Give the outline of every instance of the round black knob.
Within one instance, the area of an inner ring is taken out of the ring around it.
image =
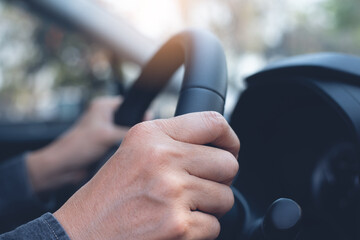
[[[296,238],[300,230],[300,224],[302,215],[302,211],[300,206],[294,201],[290,199],[282,198],[275,201],[268,209],[262,223],[262,232],[266,240],[292,240]]]

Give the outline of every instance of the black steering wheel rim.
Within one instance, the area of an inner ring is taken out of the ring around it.
[[[161,92],[175,71],[183,64],[185,65],[185,72],[181,90],[175,114],[175,116],[192,112],[209,111],[216,111],[223,114],[227,88],[227,71],[226,60],[222,46],[215,36],[206,31],[198,30],[188,30],[178,34],[173,37],[162,46],[147,64],[140,75],[126,95],[124,101],[115,114],[115,123],[119,125],[132,126],[142,121],[145,112],[154,98]]]

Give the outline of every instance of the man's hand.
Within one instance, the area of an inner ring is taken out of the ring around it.
[[[72,240],[88,239],[165,240],[174,239],[191,240],[214,239],[219,235],[220,225],[217,218],[229,211],[234,203],[234,199],[230,185],[238,170],[237,156],[240,145],[239,140],[224,118],[220,114],[212,112],[203,112],[184,115],[166,120],[157,120],[138,124],[129,131],[119,149],[97,174],[82,188],[69,199],[54,215],[62,225]]]
[[[37,151],[30,153],[27,158],[27,163],[30,180],[36,192],[40,192],[56,188],[64,184],[77,182],[83,179],[87,173],[87,166],[97,160],[108,151],[110,147],[119,142],[125,135],[128,129],[116,126],[113,122],[113,117],[114,111],[118,108],[121,103],[120,97],[102,97],[94,100],[91,104],[88,109],[78,122],[73,127],[57,140],[48,146]]]

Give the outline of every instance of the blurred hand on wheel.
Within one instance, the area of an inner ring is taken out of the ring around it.
[[[240,145],[239,140],[224,118],[220,114],[212,112],[203,112],[184,115],[166,120],[158,120],[141,123],[130,129],[119,149],[95,176],[66,202],[54,215],[62,225],[72,240],[88,239],[165,240],[174,239],[191,240],[214,239],[218,236],[220,229],[218,218],[231,209],[234,199],[230,185],[238,170],[237,156]],[[204,145],[209,144],[214,147]]]
[[[87,173],[87,166],[97,160],[124,137],[128,129],[123,127],[116,126],[113,122],[113,115],[115,111],[121,103],[121,97],[102,97],[94,100],[91,104],[88,109],[76,124],[68,131],[57,140],[48,146],[29,154],[26,160],[31,184],[32,184],[35,191],[39,192],[53,189],[65,184],[77,182],[83,179]]]

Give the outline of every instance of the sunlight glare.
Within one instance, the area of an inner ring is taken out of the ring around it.
[[[159,0],[138,0],[134,1],[122,0],[101,0],[102,4],[107,5],[109,10],[119,15],[130,23],[143,34],[151,38],[156,39],[167,37],[179,31],[184,24],[181,15],[180,8],[177,1]]]

